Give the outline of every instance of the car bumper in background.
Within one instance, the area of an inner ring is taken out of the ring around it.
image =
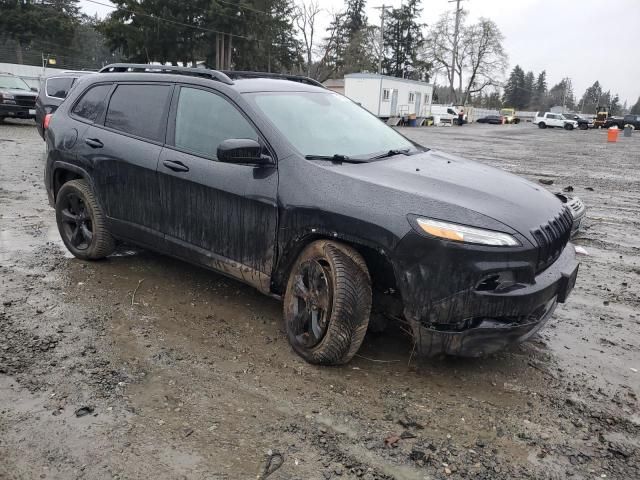
[[[31,107],[31,108],[23,106],[18,105],[14,105],[0,104],[0,116],[5,117],[11,118],[30,119],[34,119],[36,115],[35,106]]]

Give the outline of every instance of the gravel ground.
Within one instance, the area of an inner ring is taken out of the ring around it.
[[[319,368],[304,363],[290,350],[283,331],[280,304],[235,281],[171,259],[124,246],[108,260],[89,264],[70,257],[60,242],[42,182],[44,146],[31,122],[0,124],[0,478],[173,479],[387,479],[640,478],[640,420],[638,398],[640,387],[640,238],[640,134],[608,145],[602,131],[539,130],[530,125],[406,129],[402,132],[423,144],[468,157],[537,180],[552,180],[551,191],[571,186],[589,207],[588,220],[576,243],[586,248],[575,291],[539,336],[506,352],[479,360],[446,359],[425,361],[410,357],[409,341],[400,333],[368,334],[359,356],[342,368]]]

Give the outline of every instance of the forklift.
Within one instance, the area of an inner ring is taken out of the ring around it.
[[[608,107],[604,106],[597,106],[596,113],[596,117],[594,121],[594,128],[602,128],[605,124],[609,116]]]

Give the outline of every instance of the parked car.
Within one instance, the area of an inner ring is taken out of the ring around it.
[[[75,83],[80,76],[85,75],[90,72],[63,72],[47,77],[43,79],[35,105],[36,109],[35,116],[37,130],[44,140],[44,119],[47,114],[53,114],[64,100]]]
[[[572,237],[577,234],[581,227],[583,223],[586,216],[586,207],[580,198],[568,195],[565,193],[555,193],[556,197],[569,208],[573,217],[573,226],[571,232]]]
[[[487,115],[476,120],[476,123],[481,123],[496,124],[503,124],[503,117],[499,115]]]
[[[37,89],[30,87],[21,77],[8,73],[4,73],[0,72],[0,122],[6,118],[11,118],[28,119],[35,118],[35,103],[37,96]]]
[[[610,117],[606,120],[604,124],[604,128],[609,128],[616,125],[619,129],[623,129],[627,125],[632,125],[636,129],[640,129],[640,115],[634,114],[629,114],[622,117]]]
[[[537,112],[533,123],[537,125],[541,129],[558,127],[559,128],[563,128],[566,130],[572,130],[578,127],[578,121],[566,118],[561,114],[549,112]]]
[[[594,121],[593,117],[590,118],[575,114],[566,113],[562,115],[568,119],[577,121],[578,128],[582,130],[586,130],[594,127]]]
[[[578,265],[569,239],[573,222],[571,212],[552,193],[515,175],[416,144],[342,95],[334,93],[313,80],[291,76],[124,64],[106,67],[102,73],[81,77],[50,121],[46,130],[47,152],[45,184],[63,242],[72,254],[83,260],[98,260],[112,253],[119,239],[212,269],[246,283],[284,302],[284,326],[293,349],[311,364],[341,364],[350,360],[359,348],[367,331],[372,305],[391,316],[403,316],[413,332],[416,350],[423,354],[484,355],[528,338],[545,325],[559,302],[565,302],[576,281]]]
[[[500,110],[500,115],[503,117],[506,124],[519,124],[520,122],[520,118],[516,116],[515,109],[511,108],[504,108]]]

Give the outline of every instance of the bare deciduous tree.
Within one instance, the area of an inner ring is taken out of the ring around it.
[[[295,22],[302,35],[306,57],[306,72],[307,76],[311,76],[311,72],[313,61],[316,21],[318,16],[323,10],[320,6],[318,0],[310,0],[309,2],[303,1],[297,6],[295,14]]]
[[[450,12],[444,13],[432,28],[427,36],[427,42],[422,53],[423,58],[432,63],[436,72],[445,72],[450,89],[454,94],[451,102],[466,104],[472,95],[480,93],[489,86],[499,84],[498,80],[504,73],[507,62],[507,56],[502,45],[504,37],[494,22],[486,19],[481,19],[474,25],[465,25],[466,12],[462,11],[461,15],[458,47],[455,66],[450,63],[454,46],[455,16]]]

